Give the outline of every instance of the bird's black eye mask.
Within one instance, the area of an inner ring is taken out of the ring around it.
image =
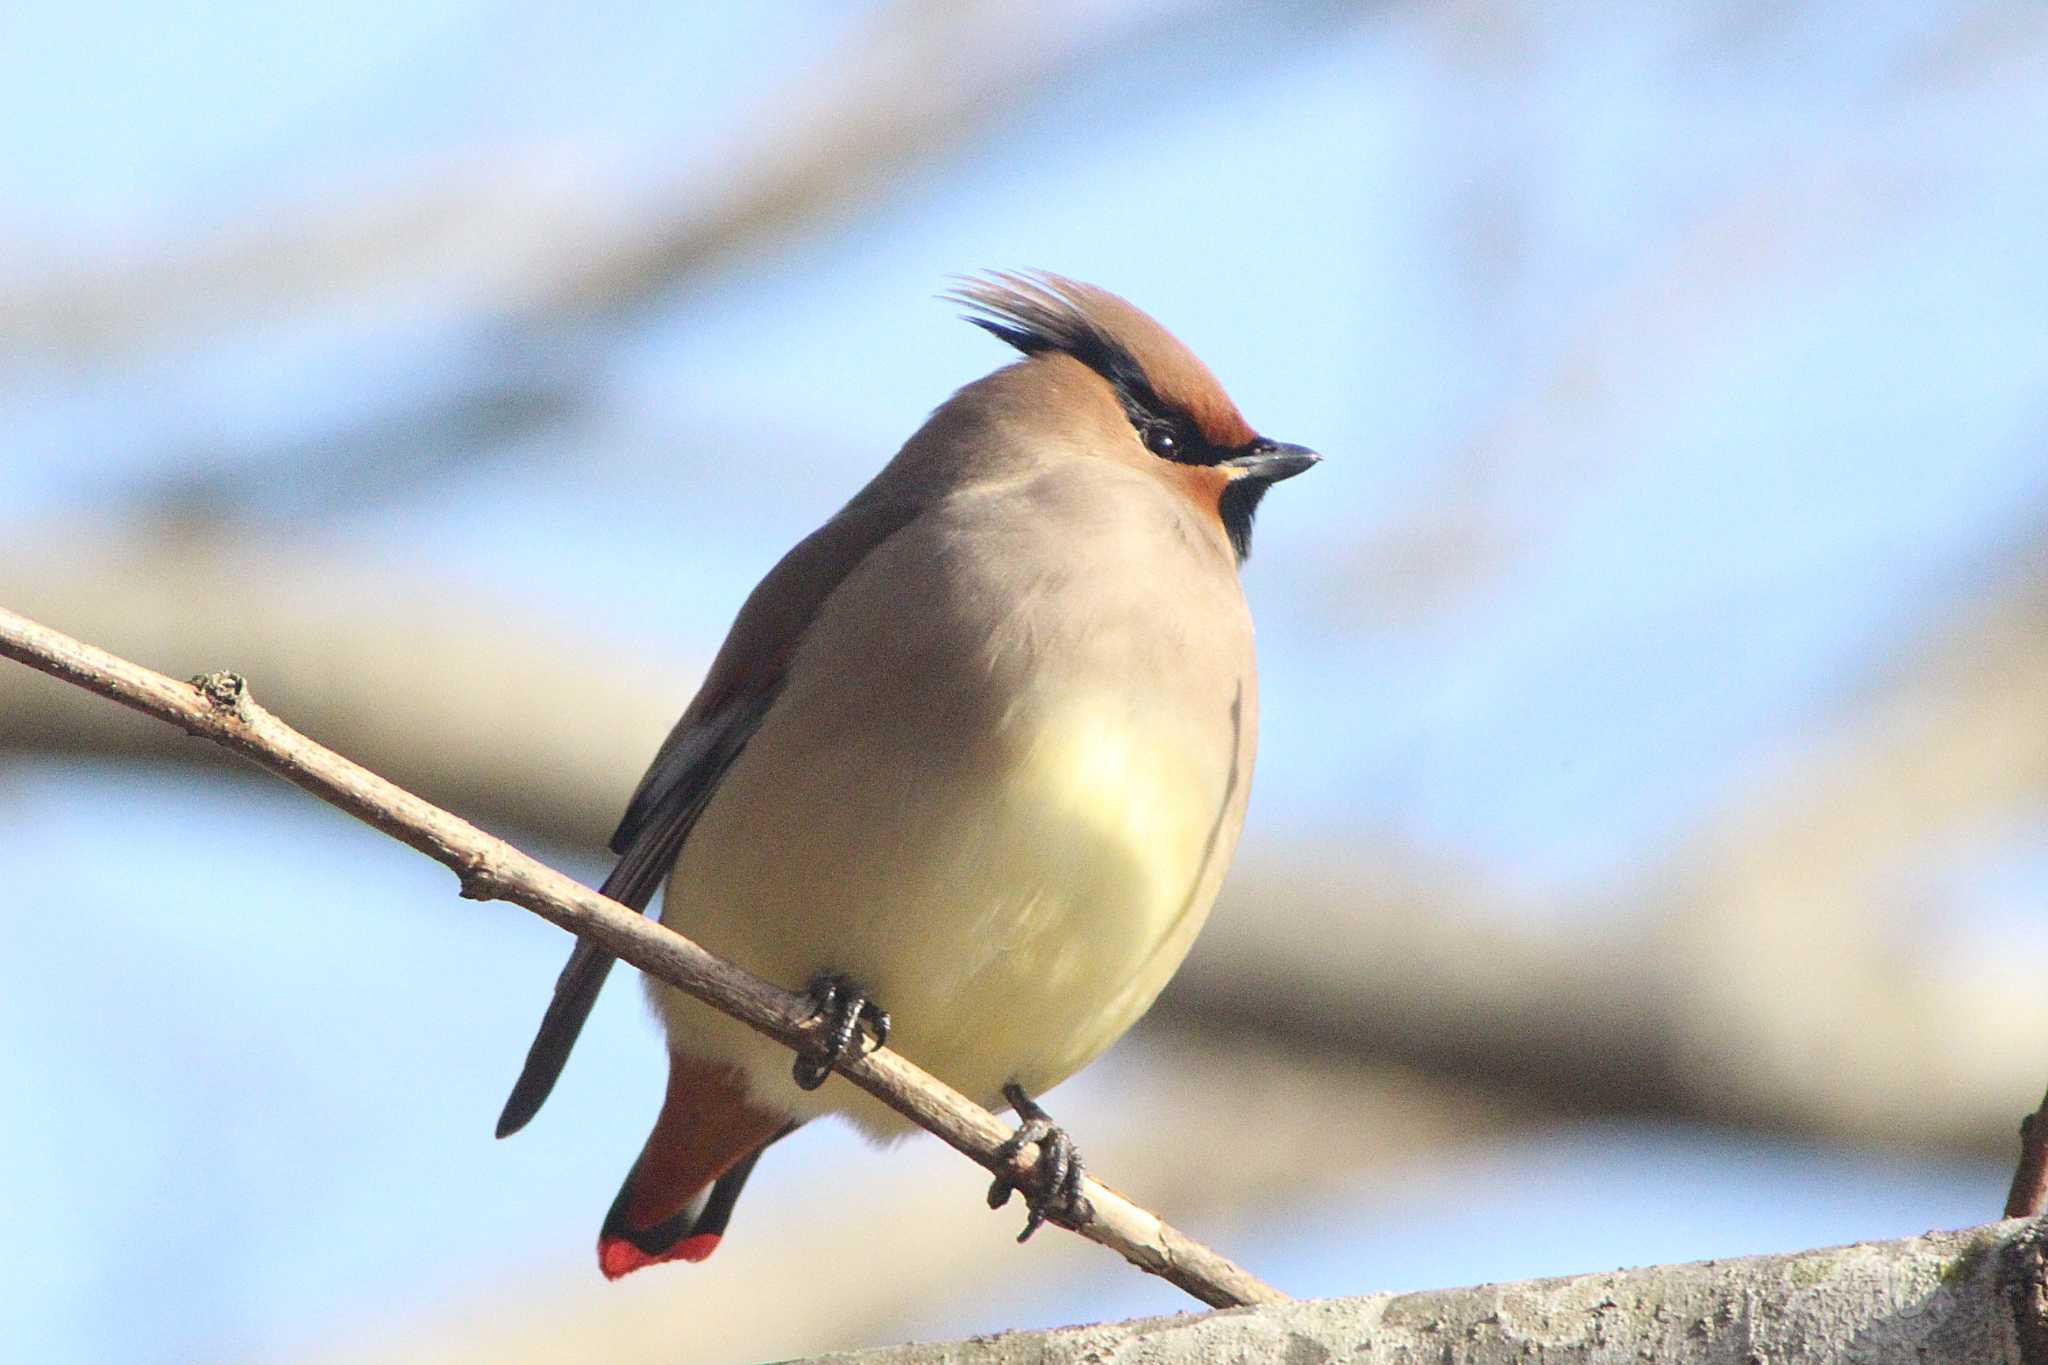
[[[979,311],[962,316],[1028,356],[1052,350],[1071,356],[1099,374],[1111,387],[1140,439],[1154,455],[1182,464],[1213,465],[1251,448],[1223,448],[1206,441],[1192,416],[1162,399],[1150,384],[1141,365],[1125,346],[1074,312],[1047,307],[1029,307],[1022,301],[999,310],[993,301],[972,297],[961,297]]]

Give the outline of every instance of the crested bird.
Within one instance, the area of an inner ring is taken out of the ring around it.
[[[634,791],[611,846],[620,859],[602,892],[643,911],[665,879],[661,919],[730,961],[808,998],[827,1022],[821,1047],[801,1055],[662,983],[649,983],[670,1051],[666,1100],[599,1233],[599,1267],[609,1279],[660,1261],[700,1261],[717,1247],[741,1189],[764,1150],[811,1118],[835,1111],[882,1140],[909,1131],[909,1122],[846,1083],[824,1086],[834,1064],[872,1035],[970,1097],[1020,1118],[1010,1149],[1041,1143],[1023,1238],[1046,1220],[1085,1219],[1078,1152],[1034,1099],[1099,1055],[1144,1013],[1182,961],[1214,901],[1243,825],[1256,742],[1257,696],[1252,624],[1238,576],[1265,491],[1317,463],[1315,452],[1259,436],[1195,354],[1146,314],[1109,291],[1045,272],[968,278],[946,296],[1021,357],[953,394],[845,507],[786,554],[749,595],[699,689]],[[614,959],[587,940],[572,953],[496,1130],[501,1138],[525,1126],[551,1090]],[[998,1178],[991,1205],[1013,1192]]]

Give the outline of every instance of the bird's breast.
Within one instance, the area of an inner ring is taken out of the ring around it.
[[[1208,910],[1233,850],[1249,786],[1256,708],[1248,629],[1233,580],[1219,609],[1140,581],[1105,577],[1088,557],[1008,564],[1008,576],[947,563],[945,543],[892,547],[925,572],[883,563],[854,583],[798,657],[799,669],[727,775],[686,843],[668,890],[664,917],[711,948],[792,989],[827,970],[856,976],[893,1015],[892,1046],[984,1102],[1010,1079],[1043,1090],[1095,1057],[1143,1012],[1179,964]],[[680,1000],[666,1010],[678,1048],[694,1035],[714,1049],[731,1043],[731,1031]],[[786,1085],[787,1056],[745,1045],[757,1089]]]

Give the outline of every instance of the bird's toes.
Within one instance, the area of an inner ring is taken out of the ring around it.
[[[871,1000],[865,1000],[862,1005],[861,1018],[873,1032],[877,1049],[887,1046],[891,1028],[891,1017],[887,1011]]]
[[[864,987],[842,974],[828,973],[814,979],[807,990],[812,1006],[809,1018],[827,1021],[813,1051],[797,1055],[792,1068],[793,1079],[800,1088],[810,1090],[818,1088],[855,1046],[863,1022],[874,1032],[877,1048],[886,1044],[890,1028],[890,1016],[868,994]]]
[[[1048,1116],[1015,1085],[1005,1086],[1005,1094],[1022,1119],[1015,1133],[997,1149],[997,1155],[1005,1160],[1014,1159],[1027,1145],[1038,1144],[1040,1155],[1028,1183],[1020,1186],[1003,1175],[993,1179],[987,1196],[990,1208],[1004,1207],[1013,1191],[1024,1194],[1027,1210],[1027,1222],[1016,1240],[1026,1242],[1047,1220],[1069,1227],[1079,1227],[1094,1215],[1092,1206],[1083,1194],[1084,1168],[1079,1151],[1065,1130],[1052,1123]]]

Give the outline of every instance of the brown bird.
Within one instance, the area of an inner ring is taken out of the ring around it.
[[[968,280],[950,297],[1024,358],[956,392],[846,507],[787,554],[749,596],[697,694],[645,773],[611,845],[621,859],[603,892],[641,909],[666,877],[662,920],[764,979],[806,992],[833,1026],[823,1052],[802,1057],[677,991],[650,983],[668,1033],[670,1072],[665,1103],[599,1234],[599,1264],[609,1278],[667,1259],[702,1260],[716,1248],[741,1188],[763,1150],[814,1116],[838,1111],[878,1138],[907,1132],[907,1122],[850,1085],[819,1087],[864,1028],[972,1099],[1018,1111],[1016,1145],[1044,1143],[1025,1237],[1045,1219],[1085,1217],[1074,1146],[1032,1100],[1106,1050],[1150,1005],[1185,956],[1216,895],[1240,832],[1252,771],[1258,713],[1252,625],[1237,576],[1264,492],[1320,457],[1257,435],[1200,360],[1148,316],[1110,292],[1048,273]],[[497,1129],[501,1137],[524,1126],[549,1093],[614,959],[586,941],[574,950]]]

